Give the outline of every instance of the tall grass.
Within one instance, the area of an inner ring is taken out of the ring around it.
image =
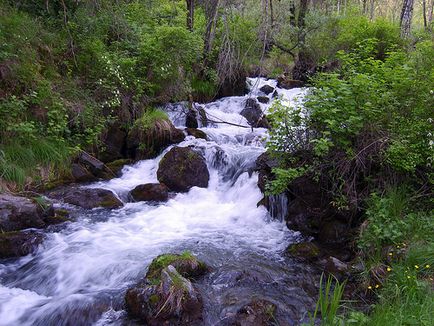
[[[321,325],[327,326],[334,325],[338,310],[341,304],[341,301],[345,286],[345,282],[341,283],[333,276],[329,275],[326,281],[324,281],[324,274],[322,274],[320,280],[320,287],[319,296],[314,313],[311,317],[310,325],[313,326],[320,314],[321,318]]]
[[[41,169],[50,169],[59,173],[66,171],[70,161],[73,150],[63,142],[45,139],[30,141],[23,143],[10,142],[0,145],[0,177],[3,181],[16,184],[18,187],[22,187],[26,182],[27,178],[37,179],[41,177]]]

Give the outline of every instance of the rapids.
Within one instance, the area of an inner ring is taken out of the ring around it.
[[[262,206],[256,207],[262,196],[257,186],[258,175],[252,171],[257,157],[264,152],[267,129],[254,129],[212,122],[207,128],[199,123],[199,128],[209,135],[207,141],[189,136],[178,146],[193,146],[205,156],[210,172],[210,183],[207,189],[194,187],[186,194],[174,194],[168,202],[156,205],[143,202],[127,203],[129,191],[137,185],[157,181],[156,176],[159,161],[164,153],[155,159],[142,161],[124,168],[122,177],[84,186],[112,189],[126,204],[123,208],[111,211],[103,209],[85,210],[75,208],[75,220],[62,228],[52,227],[46,230],[47,238],[35,254],[21,258],[0,261],[0,325],[136,325],[126,317],[123,304],[125,290],[143,277],[151,260],[161,253],[190,251],[212,267],[212,272],[198,283],[204,302],[205,325],[223,325],[225,318],[255,297],[268,299],[278,306],[278,317],[291,326],[307,319],[307,311],[313,308],[318,276],[316,271],[284,255],[284,250],[289,244],[300,240],[300,235],[288,229],[282,220],[287,199],[283,196],[273,198],[271,214]],[[261,95],[259,88],[265,84],[276,87],[275,80],[249,79],[250,92],[247,96],[223,98],[215,102],[201,105],[212,120],[247,126],[247,121],[239,114],[247,97]],[[180,112],[180,104],[172,104],[165,108],[177,128],[184,126],[185,118]],[[293,104],[297,97],[303,97],[304,89],[287,90],[276,88],[282,101]],[[271,104],[260,104],[265,113]]]

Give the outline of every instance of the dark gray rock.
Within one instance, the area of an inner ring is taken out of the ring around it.
[[[276,305],[266,300],[260,299],[254,299],[249,303],[241,308],[236,314],[235,319],[230,325],[237,326],[269,326],[274,324],[275,320]]]
[[[106,189],[92,188],[82,188],[71,186],[67,186],[50,192],[48,196],[52,198],[64,201],[66,203],[72,204],[87,209],[91,209],[101,207],[110,209],[119,208],[123,206],[123,204],[112,191]]]
[[[43,241],[44,238],[42,234],[33,231],[27,232],[21,231],[23,232],[12,232],[0,233],[0,259],[18,257],[27,255],[34,252],[37,248]]]
[[[98,156],[103,162],[110,162],[121,159],[125,156],[126,150],[126,146],[127,132],[123,126],[118,122],[117,122],[110,125],[104,135],[102,141],[104,149]]]
[[[42,228],[46,226],[48,218],[54,215],[52,204],[43,200],[39,203],[34,200],[25,197],[15,196],[5,193],[0,195],[0,231],[4,232],[21,230],[28,228]]]
[[[130,193],[131,197],[136,201],[150,201],[163,202],[168,200],[169,196],[168,192],[168,188],[164,184],[154,183],[139,185],[133,189]]]
[[[270,100],[267,96],[258,96],[257,98],[258,102],[265,104],[268,104]]]
[[[171,191],[184,192],[188,191],[191,187],[195,186],[204,188],[208,187],[209,177],[209,172],[204,158],[190,148],[184,147],[175,147],[165,154],[159,164],[157,175],[159,182],[165,184]]]
[[[193,128],[187,128],[185,129],[187,133],[187,134],[196,137],[194,138],[198,138],[202,139],[207,140],[207,136],[206,133],[201,130]]]
[[[186,115],[186,119],[185,126],[188,128],[198,128],[197,113],[194,109],[189,109]]]
[[[262,92],[267,95],[271,94],[275,89],[271,86],[269,85],[265,85],[261,87],[260,90]]]
[[[257,128],[269,128],[270,126],[267,120],[262,111],[259,103],[253,98],[250,98],[246,100],[245,107],[240,113],[243,117],[245,117],[248,122],[250,126]]]
[[[133,317],[137,318],[151,326],[164,325],[203,325],[203,306],[202,299],[198,291],[191,282],[191,277],[199,277],[208,271],[207,266],[188,253],[180,255],[168,254],[159,256],[153,260],[144,279],[138,284],[127,291],[125,297],[127,311]]]

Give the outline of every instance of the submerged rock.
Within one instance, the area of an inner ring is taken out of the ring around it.
[[[158,202],[167,201],[169,196],[168,192],[168,188],[164,184],[154,183],[139,185],[133,189],[130,193],[131,197],[136,201],[156,201]]]
[[[311,242],[303,242],[299,243],[293,244],[287,248],[287,252],[291,255],[298,258],[309,260],[313,260],[319,258],[319,257],[321,253],[320,249],[318,246]]]
[[[123,206],[123,204],[112,191],[106,189],[92,188],[65,187],[60,189],[55,190],[49,193],[49,196],[55,199],[62,200],[66,203],[72,204],[86,209],[91,209],[101,207],[110,209],[119,208]]]
[[[265,85],[261,87],[260,90],[262,92],[267,95],[268,95],[274,91],[275,90],[274,87],[273,87],[269,85]]]
[[[37,248],[43,241],[44,238],[42,234],[33,231],[29,232],[23,232],[12,232],[0,233],[0,259],[18,257],[27,255],[34,252]]]
[[[208,187],[209,177],[209,172],[204,158],[190,148],[186,147],[175,147],[165,154],[159,164],[157,175],[159,182],[164,183],[170,190],[180,192],[186,192],[194,186],[205,188]]]
[[[194,138],[198,138],[202,139],[207,140],[207,136],[206,133],[201,130],[193,128],[187,128],[185,129],[187,133],[187,134],[196,137]]]
[[[255,299],[248,304],[241,308],[236,314],[235,319],[230,325],[237,326],[268,326],[272,325],[276,321],[275,319],[276,305],[266,300],[260,299]]]
[[[40,200],[34,200],[24,197],[11,195],[5,193],[0,195],[0,230],[4,232],[21,230],[28,228],[42,228],[49,224],[47,219],[54,216],[54,212],[52,204],[42,199]]]
[[[248,122],[250,126],[257,128],[269,128],[270,126],[265,116],[262,111],[259,103],[257,103],[256,99],[252,98],[250,98],[246,100],[245,107],[240,113],[243,117],[245,117]]]
[[[258,102],[265,104],[269,103],[270,99],[266,96],[258,96],[257,98]]]
[[[127,290],[125,298],[127,310],[131,316],[137,318],[151,326],[164,325],[203,325],[203,320],[202,314],[203,306],[202,299],[198,291],[191,282],[192,278],[201,276],[208,271],[206,265],[199,261],[193,256],[187,253],[181,255],[169,254],[159,256],[153,260],[144,279],[139,284]]]

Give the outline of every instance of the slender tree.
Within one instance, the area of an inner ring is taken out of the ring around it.
[[[404,39],[410,36],[412,18],[414,5],[414,0],[404,0],[403,3],[401,14],[400,24],[401,28],[401,35]]]
[[[194,15],[195,5],[194,0],[186,0],[188,14],[187,12],[187,28],[191,31],[193,31],[194,25]]]

